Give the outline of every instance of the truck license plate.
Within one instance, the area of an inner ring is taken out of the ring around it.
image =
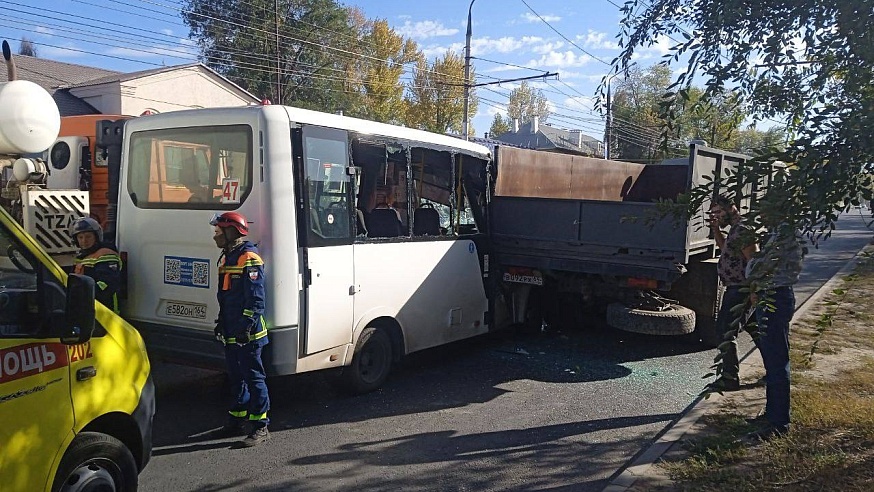
[[[529,274],[511,273],[507,272],[503,274],[503,280],[507,282],[519,283],[526,284],[541,286],[543,285],[543,277],[533,272]]]
[[[176,317],[200,319],[206,319],[207,304],[192,303],[173,301],[168,301],[166,304],[166,315]]]

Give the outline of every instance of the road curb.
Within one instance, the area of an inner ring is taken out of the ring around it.
[[[724,395],[717,393],[712,393],[709,398],[700,396],[689,405],[677,422],[669,427],[645,450],[627,466],[604,488],[602,492],[629,492],[639,478],[650,476],[654,464],[695,425],[698,420],[712,409],[717,408],[718,403],[722,401]],[[807,315],[811,308],[835,289],[845,276],[852,272],[863,257],[862,255],[872,245],[865,245],[836,273],[800,305],[796,309],[791,322],[795,323]],[[756,350],[753,348],[742,357],[740,362],[742,372],[744,366],[749,365],[748,358]]]

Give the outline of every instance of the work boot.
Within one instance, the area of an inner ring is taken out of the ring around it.
[[[260,444],[265,441],[269,439],[269,432],[267,427],[258,427],[251,432],[247,437],[242,440],[241,444],[245,447],[252,447]]]
[[[246,420],[238,418],[229,418],[225,425],[216,431],[216,434],[222,437],[234,437],[241,436],[246,434]]]

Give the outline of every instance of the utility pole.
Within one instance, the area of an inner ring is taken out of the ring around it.
[[[606,102],[606,113],[605,144],[604,155],[605,159],[610,159],[610,153],[612,134],[612,115],[611,94],[610,81],[609,77],[607,81]]]
[[[471,0],[469,7],[467,22],[465,53],[464,80],[463,122],[462,127],[463,136],[466,141],[469,137],[469,117],[470,81],[470,56],[472,32],[472,6],[476,0]]]
[[[277,66],[276,77],[276,104],[282,105],[281,90],[281,55],[280,48],[279,25],[279,0],[274,0],[275,16],[275,33],[276,55],[276,62]]]
[[[468,14],[465,51],[464,79],[463,84],[457,84],[445,83],[441,85],[454,86],[463,85],[464,89],[463,112],[462,133],[465,140],[469,140],[469,110],[470,92],[471,88],[518,81],[558,76],[557,73],[546,72],[541,75],[499,80],[486,83],[472,84],[470,80],[470,62],[471,58],[470,51],[470,47],[472,35],[472,6],[476,0],[471,0]]]

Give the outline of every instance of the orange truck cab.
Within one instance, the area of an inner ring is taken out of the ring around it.
[[[96,130],[97,122],[103,120],[116,120],[129,118],[128,116],[98,114],[94,115],[69,116],[62,117],[57,141],[47,151],[46,160],[51,172],[47,180],[47,188],[52,189],[76,189],[89,191],[90,214],[104,226],[108,207],[109,177],[107,163],[107,157],[104,151],[96,147]]]

